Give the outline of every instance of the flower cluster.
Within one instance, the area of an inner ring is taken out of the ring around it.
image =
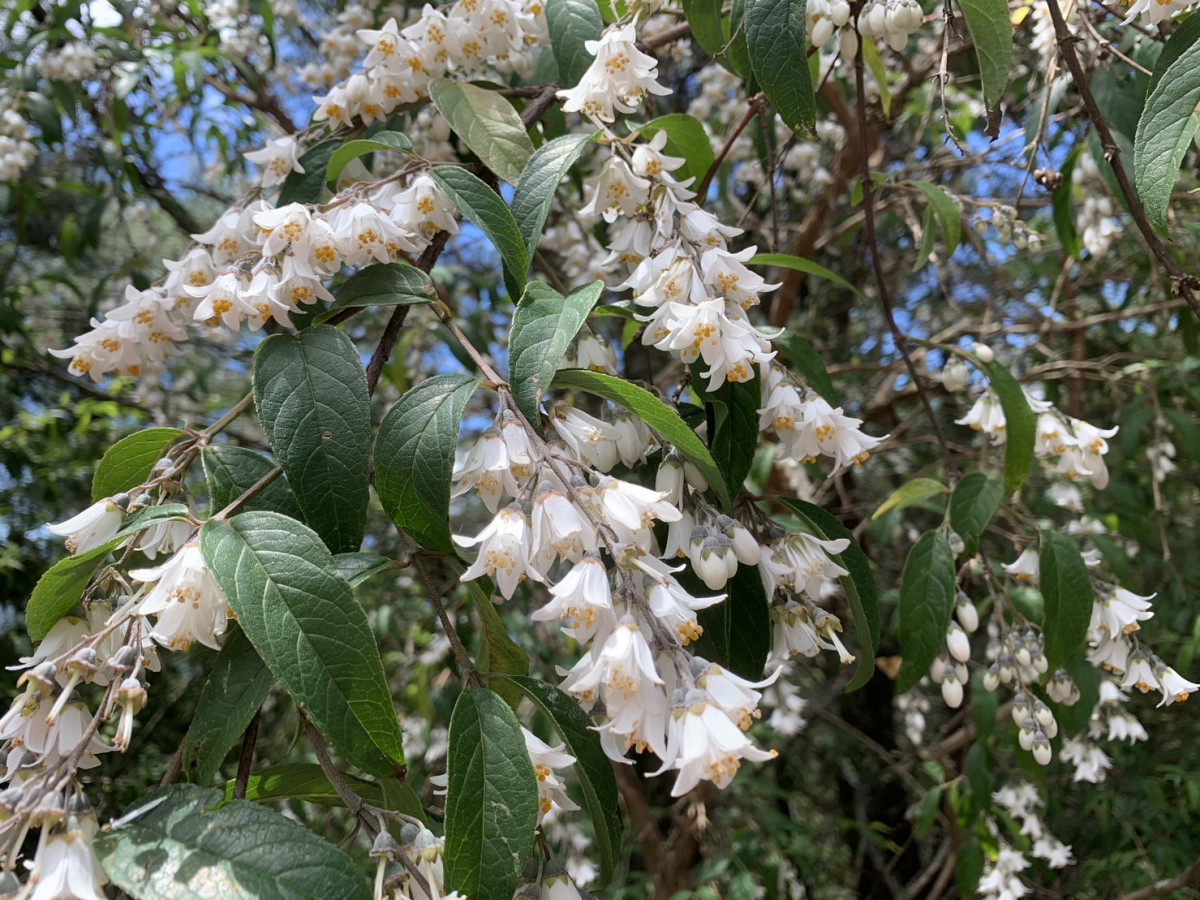
[[[585,49],[595,57],[575,88],[559,91],[558,95],[563,101],[563,112],[580,112],[599,123],[612,123],[616,113],[635,113],[646,94],[667,95],[672,91],[657,82],[657,60],[637,49],[635,23],[630,24],[609,26],[598,41],[585,41]]]
[[[0,115],[0,182],[12,182],[17,180],[36,158],[36,149],[32,143],[27,140],[28,132],[25,120],[14,109],[5,109]]]
[[[896,52],[903,52],[910,37],[923,24],[924,16],[920,4],[912,0],[869,0],[858,14],[858,28],[864,38],[878,38]],[[814,0],[806,9],[807,34],[810,41],[816,48],[823,48],[837,36],[839,41],[838,50],[844,58],[852,59],[858,54],[858,37],[853,27],[849,27],[851,16],[851,7],[847,0]]]
[[[67,82],[80,82],[94,74],[97,67],[97,58],[94,50],[86,41],[74,40],[47,51],[37,63],[39,74],[48,79]]]

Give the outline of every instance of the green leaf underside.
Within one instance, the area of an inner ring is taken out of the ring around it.
[[[344,803],[316,763],[295,763],[269,767],[252,774],[247,781],[245,801],[264,802],[287,799],[295,799],[327,807],[343,807]],[[385,808],[385,793],[380,784],[342,772],[342,777],[356,794],[373,806]],[[228,781],[224,787],[224,802],[232,801],[236,781]]]
[[[429,170],[429,175],[447,195],[467,220],[480,229],[500,254],[502,261],[514,284],[523,288],[528,274],[528,256],[522,234],[512,213],[501,197],[477,177],[463,169],[451,166],[439,166]]]
[[[334,555],[334,561],[340,574],[350,583],[352,587],[356,587],[375,575],[392,568],[397,565],[393,560],[375,553],[367,551],[354,552]]]
[[[946,536],[938,531],[926,531],[910,551],[903,571],[900,588],[898,637],[903,660],[896,687],[898,694],[910,690],[928,671],[944,644],[956,597],[956,576],[953,551]]]
[[[1146,98],[1152,95],[1173,63],[1187,50],[1200,40],[1200,16],[1189,15],[1180,22],[1176,20],[1178,26],[1170,36],[1154,63],[1154,71],[1146,91]]]
[[[404,135],[398,132],[386,132],[378,132],[370,138],[351,140],[341,145],[330,156],[326,167],[325,180],[335,185],[340,174],[350,162],[367,154],[379,151],[410,153],[413,148],[411,141]]]
[[[860,294],[859,290],[843,278],[832,271],[818,264],[803,258],[788,254],[768,253],[759,253],[750,259],[749,264],[781,267],[803,272],[829,281],[856,294]]]
[[[1180,165],[1200,124],[1196,111],[1200,98],[1200,43],[1193,43],[1169,64],[1159,77],[1157,65],[1155,74],[1160,79],[1149,96],[1139,119],[1134,141],[1134,169],[1137,192],[1153,225],[1164,232],[1167,224],[1167,210]]]
[[[201,531],[200,544],[207,563],[226,595],[242,629],[277,680],[348,760],[373,775],[394,775],[404,764],[400,731],[376,642],[364,612],[318,536],[302,524],[277,513],[256,512],[239,514],[227,522],[210,520]]]
[[[203,897],[250,898],[261,900],[367,900],[372,896],[369,884],[346,854],[303,826],[271,810],[246,801],[234,801],[210,812],[222,799],[221,791],[189,785],[177,785],[153,792],[138,802],[114,830],[96,836],[96,849],[110,878],[117,886],[139,900],[190,900]]]
[[[1043,632],[1045,636],[1045,652],[1050,669],[1054,670],[1071,660],[1084,646],[1094,604],[1094,593],[1089,572],[1076,543],[1071,537],[1057,532],[1045,530],[1040,533],[1039,585],[1044,601]]]
[[[280,189],[277,206],[281,207],[294,202],[313,204],[320,203],[324,198],[326,187],[326,173],[330,158],[344,142],[339,138],[324,141],[314,146],[300,156],[299,162],[304,172],[292,172],[287,175]]]
[[[604,290],[604,282],[596,281],[574,291],[566,297],[540,282],[529,282],[517,306],[510,331],[510,381],[518,407],[531,423],[541,422],[540,404],[570,344],[574,339]]]
[[[677,412],[646,390],[616,377],[583,369],[557,371],[554,380],[556,386],[584,391],[620,405],[639,418],[663,437],[699,469],[727,509],[732,501],[729,490],[710,452],[703,442],[682,419]]]
[[[245,448],[230,446],[212,446],[203,449],[201,457],[210,497],[210,513],[214,514],[226,507],[274,469],[276,465],[257,452]],[[303,517],[299,507],[287,484],[285,476],[281,476],[245,504],[240,511],[270,510],[296,518]]]
[[[572,88],[578,83],[595,57],[586,49],[585,42],[599,40],[604,27],[604,21],[595,0],[546,0],[545,15],[553,54],[558,66],[562,88]]]
[[[155,463],[166,454],[168,447],[184,433],[178,429],[170,428],[150,428],[127,436],[119,440],[105,452],[97,466],[92,483],[92,503],[127,491],[144,483],[148,478]]]
[[[227,753],[239,742],[253,717],[267,697],[274,682],[273,677],[240,627],[231,625],[206,681],[184,740],[183,765],[189,781],[205,786],[211,783]]]
[[[375,446],[376,489],[384,509],[396,525],[425,547],[450,554],[454,553],[448,517],[454,456],[462,413],[479,383],[478,379],[462,375],[441,375],[428,379],[410,390],[387,413],[380,425]]]
[[[368,467],[370,447],[370,406],[364,368],[352,340],[333,326],[319,325],[295,335],[275,335],[265,340],[254,356],[252,378],[256,409],[273,451],[288,478],[289,485],[307,523],[320,535],[332,553],[357,551],[362,540],[369,498]]]
[[[827,540],[847,539],[850,543],[841,554],[830,554],[831,558],[851,574],[839,578],[839,582],[850,603],[860,646],[859,662],[854,675],[846,688],[847,692],[855,690],[867,683],[873,675],[875,657],[881,643],[881,628],[877,582],[867,557],[849,530],[833,515],[815,504],[788,498],[781,498],[784,505],[803,518],[818,537]]]
[[[1006,423],[1006,438],[1004,460],[1004,488],[1006,496],[1011,496],[1023,485],[1029,474],[1032,465],[1036,433],[1036,416],[1032,411],[1020,385],[1008,370],[998,362],[978,363],[989,379],[992,388],[1000,400]]]
[[[873,521],[893,509],[902,509],[943,493],[950,492],[947,487],[935,479],[921,477],[913,479],[894,491],[875,511],[871,517]]]
[[[505,701],[493,691],[482,688],[464,691],[457,701],[450,721],[447,758],[448,789],[446,794],[444,863],[446,887],[475,900],[511,900],[532,847],[538,812],[537,783],[518,720]]]
[[[1013,57],[1013,30],[1007,0],[958,0],[958,4],[964,15],[975,49],[980,68],[984,100],[989,110],[999,107],[1007,86]]]
[[[332,312],[347,308],[372,307],[392,307],[402,305],[427,304],[437,297],[436,290],[428,274],[409,264],[400,262],[394,262],[384,265],[371,265],[362,269],[350,278],[338,289],[335,299],[325,312]]]
[[[598,734],[591,726],[591,720],[574,699],[558,688],[537,679],[511,676],[504,679],[518,687],[551,722],[571,755],[575,757],[574,774],[578,777],[584,800],[584,806],[593,823],[595,831],[595,846],[601,869],[599,881],[588,886],[594,889],[602,888],[608,884],[619,860],[621,848],[622,824],[617,787],[611,763],[602,748]]]
[[[805,0],[746,0],[744,28],[752,71],[763,92],[782,120],[796,133],[804,131],[814,126],[816,107],[807,59],[805,9]]]
[[[675,113],[656,118],[637,128],[637,133],[648,141],[660,132],[667,132],[664,154],[684,159],[684,164],[678,169],[671,173],[678,181],[686,183],[691,177],[691,187],[696,188],[714,164],[715,158],[710,140],[702,124],[690,115]]]
[[[534,151],[533,144],[518,113],[509,101],[497,93],[468,83],[455,83],[439,78],[430,84],[430,99],[446,119],[453,131],[487,167],[504,181],[516,186]]]
[[[964,476],[955,487],[949,502],[949,515],[951,528],[968,542],[976,543],[1005,498],[1005,489],[1001,482],[982,473],[971,473]]]
[[[546,222],[559,184],[588,145],[594,141],[596,133],[568,134],[549,141],[535,152],[515,187],[511,207],[511,211],[523,240],[528,260],[532,259]]]

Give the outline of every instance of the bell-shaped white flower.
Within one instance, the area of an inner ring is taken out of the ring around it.
[[[721,708],[709,700],[702,691],[688,696],[688,706],[672,711],[668,733],[666,753],[659,773],[672,769],[679,771],[671,796],[681,796],[689,792],[702,780],[710,780],[720,788],[726,787],[738,770],[742,760],[763,761],[774,758],[778,753],[759,749]]]
[[[614,122],[614,112],[631,113],[636,111],[645,94],[668,95],[671,91],[657,82],[657,60],[635,48],[637,38],[634,22],[622,26],[614,25],[607,28],[599,41],[585,41],[585,49],[596,57],[575,88],[558,91],[558,97],[564,100],[563,112],[581,112],[588,117],[601,122]]]
[[[539,805],[539,820],[553,810],[572,811],[580,808],[566,795],[565,786],[555,770],[561,770],[576,763],[575,757],[565,752],[563,743],[553,747],[540,740],[535,734],[522,727],[523,736],[538,783]]]
[[[305,170],[299,161],[299,147],[294,136],[289,135],[278,139],[270,140],[263,148],[243,154],[246,159],[260,167],[260,185],[266,189],[280,183],[292,172],[303,174]]]
[[[474,538],[453,535],[455,544],[464,547],[480,546],[477,558],[461,577],[464,582],[486,575],[492,578],[503,597],[510,599],[518,584],[527,577],[535,581],[544,582],[544,577],[530,558],[531,545],[529,527],[524,513],[517,505],[500,510],[488,525]]]
[[[155,585],[140,602],[138,610],[141,615],[158,615],[151,637],[170,649],[187,650],[195,640],[213,649],[221,648],[217,638],[224,633],[230,615],[226,596],[207,566],[197,542],[193,541],[184,546],[159,567],[130,571],[133,580]]]
[[[1014,562],[1002,565],[1003,569],[1016,580],[1022,583],[1036,585],[1039,579],[1040,569],[1039,556],[1033,548],[1025,548]]]
[[[560,581],[549,589],[552,600],[530,616],[536,621],[561,620],[565,631],[582,643],[602,631],[606,638],[616,623],[607,571],[599,557],[593,554],[582,557]]]
[[[73,554],[85,553],[107,542],[120,530],[125,514],[109,497],[95,503],[76,515],[60,523],[48,525],[48,530],[57,535],[66,537],[65,545],[69,553]]]
[[[58,900],[63,897],[78,900],[106,900],[103,886],[109,882],[105,871],[94,850],[93,841],[99,825],[94,814],[90,812],[70,815],[61,826],[43,828],[24,895],[31,900]]]

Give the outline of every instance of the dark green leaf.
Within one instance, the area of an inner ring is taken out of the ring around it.
[[[1044,620],[1045,652],[1050,669],[1053,670],[1069,662],[1082,648],[1086,639],[1094,602],[1094,593],[1089,573],[1075,541],[1067,535],[1055,531],[1043,530],[1040,535],[1039,572],[1039,585],[1044,601]]]
[[[909,553],[901,579],[898,636],[903,660],[896,687],[897,693],[903,693],[911,689],[927,672],[943,647],[954,606],[956,593],[956,576],[953,553],[948,540],[940,531],[925,532]]]
[[[267,697],[274,682],[274,678],[240,628],[231,625],[224,637],[222,647],[214,662],[195,709],[184,740],[183,761],[184,771],[190,781],[206,786],[211,783],[227,753],[240,742],[248,725]]]
[[[480,381],[463,375],[444,375],[431,378],[410,390],[387,412],[380,426],[375,447],[376,487],[382,505],[395,524],[424,546],[447,553],[454,553],[448,518],[452,471],[461,415]]]
[[[275,677],[348,760],[371,774],[386,776],[404,768],[400,731],[375,639],[363,610],[318,535],[293,519],[271,512],[242,513],[228,521],[210,520],[201,530],[200,543],[206,562],[224,591],[242,629]]]
[[[972,834],[968,834],[967,838],[959,849],[955,866],[955,878],[960,898],[968,898],[976,896],[978,883],[983,874],[984,856],[977,837]]]
[[[678,180],[685,183],[691,177],[693,189],[699,185],[713,165],[715,160],[709,137],[702,124],[690,115],[676,113],[658,117],[639,127],[636,131],[647,141],[660,132],[666,132],[667,136],[664,152],[668,155],[684,159],[685,164],[671,174]]]
[[[221,791],[189,785],[177,785],[153,792],[135,804],[112,829],[96,836],[96,850],[111,880],[137,900],[191,900],[202,897],[249,898],[263,900],[370,900],[371,887],[348,856],[307,828],[271,810],[246,801],[233,801],[213,810],[224,799]]]
[[[328,183],[336,185],[339,176],[350,162],[367,154],[380,151],[389,151],[410,154],[413,148],[411,141],[404,135],[398,132],[381,131],[368,138],[348,141],[340,146],[330,155],[326,168],[325,179]]]
[[[332,326],[318,325],[296,335],[275,334],[261,344],[253,359],[253,385],[256,409],[274,453],[288,477],[289,486],[308,524],[321,536],[332,553],[358,551],[363,535],[369,498],[370,406],[365,374],[357,349],[347,336]]]
[[[838,405],[837,395],[822,358],[807,340],[791,333],[785,332],[772,339],[776,346],[790,361],[795,371],[802,375],[806,383],[834,407]]]
[[[728,488],[708,449],[672,408],[644,389],[613,376],[586,370],[559,371],[553,380],[557,386],[585,391],[620,405],[639,418],[665,439],[696,466],[727,509],[731,505],[732,499]]]
[[[714,393],[706,395],[708,400],[721,404],[724,414],[718,418],[710,449],[731,491],[739,493],[752,466],[760,435],[758,424],[758,410],[761,398],[760,380],[756,379],[741,383],[727,382]]]
[[[277,203],[279,207],[292,203],[318,204],[324,199],[326,190],[326,172],[330,158],[343,143],[341,138],[324,141],[312,147],[299,157],[299,162],[304,172],[292,172],[287,175],[281,187]]]
[[[958,0],[958,4],[965,17],[979,63],[984,101],[990,112],[998,109],[1007,87],[1013,56],[1013,30],[1007,0]],[[989,124],[993,119],[989,113]]]
[[[718,663],[741,677],[753,680],[761,678],[771,647],[772,629],[765,590],[758,568],[740,565],[723,590],[730,596],[723,602],[698,611],[697,618],[704,632],[693,646],[697,655]],[[695,596],[710,596],[714,594],[689,569],[681,573],[681,584]]]
[[[436,78],[429,87],[431,100],[461,140],[495,175],[515,186],[534,152],[533,144],[519,115],[509,101],[496,92],[467,83],[456,83]]]
[[[907,482],[891,494],[872,514],[871,519],[875,520],[890,510],[895,509],[902,509],[943,493],[947,493],[949,489],[939,481],[931,478],[919,477]]]
[[[992,771],[994,767],[988,758],[986,743],[981,741],[974,742],[968,751],[964,767],[976,809],[987,811],[991,806],[991,795],[993,783]]]
[[[538,813],[537,783],[518,720],[503,699],[492,691],[483,688],[463,691],[452,713],[448,737],[444,860],[446,888],[477,900],[511,900],[533,845]]]
[[[1004,487],[999,481],[982,473],[971,473],[964,476],[956,485],[949,502],[949,515],[951,528],[964,539],[970,549],[977,542],[1004,499]]]
[[[513,316],[509,342],[510,362],[510,380],[517,405],[529,422],[539,425],[541,421],[540,405],[568,348],[604,290],[603,282],[597,281],[577,289],[565,298],[555,290],[539,282],[529,282]]]
[[[874,660],[881,642],[881,629],[877,582],[868,560],[851,533],[836,517],[814,504],[789,498],[781,498],[781,502],[804,520],[815,535],[826,540],[848,540],[849,544],[841,554],[830,554],[831,558],[849,572],[848,576],[839,577],[839,582],[850,603],[861,648],[858,667],[846,688],[847,692],[858,689],[869,681],[875,670]]]
[[[262,802],[293,799],[328,807],[343,807],[344,803],[326,777],[319,765],[312,763],[296,763],[270,767],[256,772],[249,777],[244,800]],[[373,806],[384,807],[384,792],[379,784],[341,772],[342,777],[356,794]],[[229,781],[224,788],[224,799],[226,803],[232,800],[236,781]]]
[[[518,687],[552,723],[565,744],[567,752],[576,758],[574,773],[578,776],[584,799],[584,806],[592,820],[595,831],[595,849],[598,853],[601,871],[598,884],[590,884],[591,888],[602,888],[608,884],[618,862],[621,850],[622,822],[613,767],[602,748],[598,733],[592,728],[590,719],[573,698],[554,686],[532,678],[511,677],[506,679]]]
[[[933,211],[941,231],[946,248],[947,259],[955,251],[961,239],[961,212],[950,196],[939,186],[928,182],[912,181],[907,182],[908,186],[915,188],[925,197],[929,209]]]
[[[1004,466],[1004,493],[1010,496],[1018,491],[1028,477],[1032,463],[1036,433],[1036,418],[1020,385],[1008,370],[996,362],[978,363],[989,379],[992,388],[1000,400],[1006,423],[1006,436]]]
[[[858,289],[840,276],[828,269],[808,260],[793,255],[773,253],[760,253],[751,258],[750,265],[756,265],[775,266],[803,272],[830,281],[839,286],[861,295]]]
[[[683,0],[684,15],[691,29],[692,36],[706,55],[714,59],[718,57],[726,42],[725,34],[722,25],[722,3],[718,0]]]
[[[591,132],[582,134],[567,134],[549,141],[534,153],[515,188],[511,206],[511,211],[523,240],[528,259],[532,260],[552,205],[558,186],[570,168],[597,135]],[[587,4],[594,8],[594,4],[587,0]]]
[[[527,651],[510,636],[491,600],[492,593],[489,579],[474,579],[466,584],[480,620],[482,635],[475,664],[487,680],[488,686],[504,698],[515,711],[520,700],[520,692],[499,676],[514,675],[523,676],[529,673],[529,656]],[[459,568],[460,575],[465,569]]]
[[[46,571],[38,581],[26,607],[26,626],[31,641],[40,641],[60,618],[68,614],[79,601],[101,563],[111,550],[116,542],[110,541],[87,552],[63,559]]]
[[[577,84],[594,60],[594,55],[586,49],[585,42],[598,41],[604,28],[604,23],[595,0],[546,0],[545,13],[552,51],[558,67],[562,88],[572,88]]]
[[[429,275],[414,266],[399,261],[383,265],[371,265],[363,268],[345,282],[337,291],[335,300],[328,308],[327,313],[347,308],[370,307],[392,307],[402,305],[425,304],[437,298],[436,290]]]
[[[1150,94],[1139,119],[1134,142],[1134,170],[1138,195],[1152,224],[1161,231],[1166,231],[1167,210],[1180,165],[1200,124],[1196,111],[1200,98],[1200,43],[1193,42],[1173,59],[1161,73],[1156,65],[1155,75],[1160,79]]]
[[[127,491],[144,483],[149,477],[154,464],[166,455],[168,447],[184,433],[175,428],[150,428],[127,436],[113,444],[104,454],[97,466],[92,485],[92,501],[96,502]]]
[[[753,73],[766,97],[785,124],[797,133],[810,129],[814,126],[816,105],[807,61],[805,0],[746,0],[744,27],[749,58]]]
[[[512,213],[499,195],[475,176],[463,169],[451,166],[437,166],[428,173],[467,219],[482,231],[499,253],[510,279],[509,288],[515,298],[520,295],[528,275],[528,256],[522,234]]]
[[[210,513],[215,514],[226,507],[274,469],[276,464],[256,452],[245,448],[219,445],[205,448],[201,456],[210,497]],[[244,505],[240,511],[270,510],[301,519],[301,510],[282,475]]]

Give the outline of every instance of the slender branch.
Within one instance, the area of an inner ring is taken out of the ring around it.
[[[300,709],[300,715],[307,738],[317,758],[319,766],[329,782],[350,813],[366,828],[373,839],[380,830],[377,823],[372,816],[366,814],[365,802],[349,785],[331,760],[325,748],[325,741],[320,732],[314,727],[305,711]]]
[[[200,436],[203,441],[209,440],[238,418],[254,403],[253,392],[248,393],[224,415],[207,428],[200,432]]]
[[[423,553],[413,544],[412,549],[412,559],[424,583],[431,603],[434,607],[462,673],[464,685],[468,687],[482,687],[482,681],[473,661],[462,643],[442,601],[441,595],[425,563]]]
[[[374,394],[383,371],[397,342],[409,310],[411,306],[402,305],[395,308],[388,322],[377,346],[370,359],[366,368],[366,379],[369,396]]]
[[[731,132],[701,182],[695,189],[698,200],[703,201],[709,187],[718,170],[730,152],[733,144],[753,119],[765,105],[765,95],[760,92],[750,102],[746,112]]]
[[[276,99],[268,94],[265,98],[258,94],[244,94],[240,93],[213,75],[206,75],[205,84],[216,90],[229,100],[248,108],[260,111],[271,117],[287,134],[294,134],[299,130],[288,114],[282,108]]]
[[[258,495],[283,474],[283,468],[277,465],[259,479],[219,512],[211,517],[214,520],[222,520],[239,511],[245,504]]]
[[[649,37],[644,38],[641,42],[646,49],[652,50],[691,35],[691,27],[689,23],[684,21]]]
[[[858,28],[858,18],[855,14],[855,29],[858,40],[859,51],[855,59],[857,126],[859,149],[860,178],[862,186],[865,236],[870,249],[872,266],[881,305],[896,347],[918,392],[937,441],[941,449],[948,472],[953,479],[958,477],[958,469],[928,395],[909,353],[907,337],[896,322],[883,270],[875,223],[874,197],[868,146],[866,142],[867,128],[863,44],[864,39]]]
[[[233,799],[245,799],[247,788],[252,766],[260,719],[261,709],[254,714],[245,732],[240,754],[233,795]]]
[[[1087,77],[1074,46],[1076,38],[1071,33],[1057,2],[1049,0],[1048,5],[1061,53],[1072,76],[1088,117],[1100,138],[1105,157],[1109,164],[1128,209],[1151,252],[1167,272],[1171,280],[1171,292],[1184,298],[1195,315],[1200,319],[1200,300],[1193,289],[1200,286],[1200,280],[1184,271],[1177,263],[1155,232],[1135,191],[1130,183],[1120,158],[1120,150],[1090,88]]]
[[[521,113],[522,123],[528,131],[557,101],[558,84],[548,84],[542,89],[541,93],[532,99]]]
[[[1123,894],[1119,900],[1145,900],[1183,890],[1190,889],[1195,890],[1200,889],[1200,860],[1196,860],[1187,870],[1173,878],[1162,880],[1133,892]]]

